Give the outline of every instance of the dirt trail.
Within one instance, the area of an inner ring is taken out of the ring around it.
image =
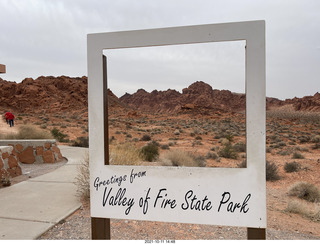
[[[14,120],[15,126],[11,127],[6,122],[2,117],[1,115],[0,122],[0,135],[5,135],[13,133],[18,133],[19,124],[18,126],[15,119],[15,122]]]

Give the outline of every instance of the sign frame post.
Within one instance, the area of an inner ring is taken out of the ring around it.
[[[0,73],[6,73],[6,66],[2,64],[0,64]]]
[[[242,226],[248,228],[248,237],[257,238],[251,233],[265,233],[266,223],[266,190],[265,167],[266,158],[265,145],[266,134],[265,129],[266,118],[265,91],[265,21],[259,21],[242,22],[143,30],[88,34],[88,83],[89,105],[89,127],[90,183],[91,217],[96,218],[112,218],[146,220],[168,222],[191,223],[233,226]],[[105,63],[102,58],[104,49],[138,48],[156,46],[190,44],[216,42],[246,40],[246,142],[247,169],[235,168],[230,169],[222,168],[155,167],[147,166],[126,166],[106,165],[108,160],[108,144],[107,105],[104,101],[107,92]],[[203,202],[207,200],[207,205],[197,212],[190,207],[189,198],[196,195],[203,197]],[[165,209],[156,204],[159,199],[164,198],[171,196],[171,209]],[[116,204],[115,200],[118,196],[125,196],[126,201],[121,204]],[[114,178],[121,179],[115,185]],[[104,220],[101,225],[105,226]]]

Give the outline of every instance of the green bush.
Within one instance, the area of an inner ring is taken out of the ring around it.
[[[56,139],[60,142],[69,142],[69,139],[65,137],[69,137],[68,136],[67,134],[64,134],[57,129],[58,128],[53,128],[51,131],[51,133],[54,137]]]
[[[142,157],[146,160],[150,162],[154,161],[159,155],[159,149],[157,145],[153,143],[149,143],[149,144],[143,147],[142,147],[141,151]]]
[[[221,157],[227,158],[236,159],[238,158],[238,154],[237,153],[233,148],[231,144],[232,143],[226,143],[222,149],[218,152],[218,155]]]
[[[295,162],[288,163],[287,161],[286,164],[284,166],[284,170],[288,173],[295,172],[299,171],[300,167],[300,164],[294,161]]]

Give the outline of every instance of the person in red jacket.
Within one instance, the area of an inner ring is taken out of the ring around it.
[[[15,116],[10,112],[9,111],[8,118],[10,127],[14,126],[14,122]]]
[[[9,119],[8,119],[10,112],[6,112],[5,114],[5,118],[8,125],[9,123]]]

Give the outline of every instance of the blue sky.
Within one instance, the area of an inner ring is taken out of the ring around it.
[[[0,0],[0,20],[1,24],[0,47],[0,63],[7,65],[7,74],[1,74],[1,78],[10,81],[21,82],[25,77],[54,76],[65,75],[75,77],[87,75],[86,44],[87,34],[92,33],[145,29],[255,20],[266,20],[266,44],[267,96],[282,99],[312,95],[320,91],[320,1],[314,0],[267,0],[223,0],[219,1],[213,0],[116,0]],[[217,89],[226,89],[236,92],[244,92],[244,42],[204,44],[125,50],[104,51],[108,58],[108,76],[110,88],[119,96],[127,92],[132,93],[141,87],[148,91],[172,89],[180,90],[198,80],[202,80]]]

